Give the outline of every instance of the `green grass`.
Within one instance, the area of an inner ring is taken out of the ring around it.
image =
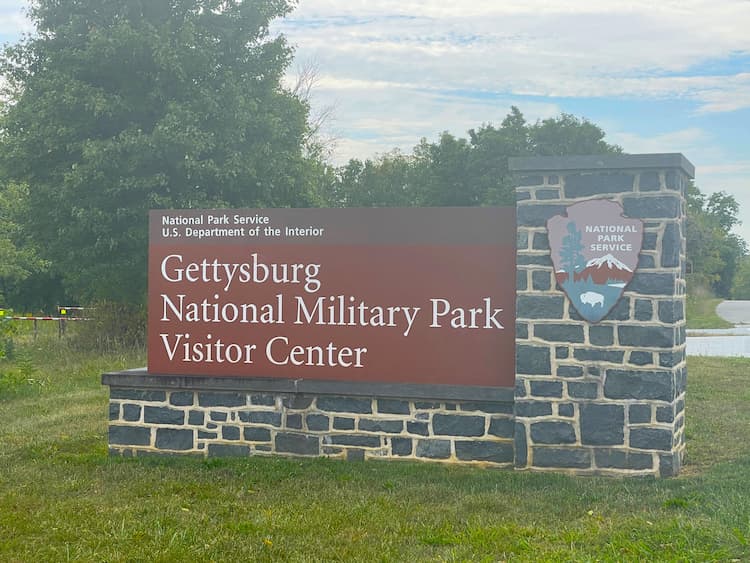
[[[686,312],[687,328],[692,329],[711,329],[730,328],[735,325],[723,319],[716,314],[716,307],[724,300],[707,296],[702,294],[697,296],[688,295],[686,302]]]
[[[22,345],[42,384],[19,383],[0,399],[0,561],[464,561],[725,561],[750,559],[750,391],[750,360],[690,358],[687,414],[688,462],[682,477],[668,480],[591,478],[401,462],[350,462],[264,458],[213,460],[178,458],[118,459],[107,457],[107,394],[98,381],[101,371],[143,365],[145,358],[138,353],[103,356],[82,354],[53,339]],[[0,374],[15,368],[13,364],[0,362]]]

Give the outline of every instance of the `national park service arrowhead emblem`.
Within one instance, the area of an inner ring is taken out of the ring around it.
[[[547,226],[552,258],[557,282],[580,315],[589,322],[596,323],[603,319],[619,301],[625,288],[631,280],[637,266],[643,239],[643,223],[640,219],[626,218],[620,204],[612,200],[599,199],[577,203],[566,208],[566,215],[557,215],[547,220]]]

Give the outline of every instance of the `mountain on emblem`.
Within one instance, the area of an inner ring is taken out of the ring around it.
[[[565,215],[558,215],[548,220],[547,225],[553,262],[557,283],[567,295],[571,303],[583,318],[591,322],[598,322],[606,316],[620,299],[625,288],[632,278],[637,265],[643,238],[643,224],[641,220],[624,217],[622,208],[619,203],[609,200],[598,199],[579,203],[568,207]]]

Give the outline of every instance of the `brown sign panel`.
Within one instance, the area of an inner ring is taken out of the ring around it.
[[[515,210],[511,208],[417,208],[409,209],[312,209],[152,211],[150,220],[148,369],[151,374],[168,374],[512,387],[514,381],[515,311]]]

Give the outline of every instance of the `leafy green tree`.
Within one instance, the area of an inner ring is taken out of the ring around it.
[[[707,197],[692,182],[687,189],[687,255],[689,271],[688,282],[693,287],[701,286],[709,289],[718,296],[730,297],[739,261],[747,250],[745,241],[731,232],[732,228],[739,223],[739,205],[732,195],[722,192],[716,192]]]
[[[0,189],[0,308],[18,304],[13,298],[22,288],[30,277],[44,273],[49,265],[40,258],[35,248],[28,239],[19,218],[26,214],[28,192],[25,186],[16,184],[8,184]]]
[[[560,256],[564,270],[568,275],[568,282],[572,284],[575,280],[575,275],[585,267],[585,259],[582,253],[583,249],[582,238],[582,234],[577,228],[575,222],[569,222],[567,226],[567,234],[562,239],[560,251]]]
[[[739,262],[737,270],[734,277],[731,293],[731,297],[734,299],[743,300],[750,300],[750,256],[745,255]]]
[[[30,14],[37,32],[4,52],[1,69],[12,100],[1,111],[0,164],[5,178],[28,185],[28,230],[62,277],[67,287],[81,298],[142,300],[146,285],[147,213],[148,209],[241,206],[296,206],[312,203],[310,163],[303,146],[307,133],[307,105],[280,85],[292,53],[283,38],[268,38],[268,22],[290,11],[288,0],[70,0],[32,0]]]
[[[369,161],[368,172],[370,178],[387,176],[395,169],[410,169],[407,189],[395,189],[391,198],[379,199],[377,205],[422,205],[445,206],[512,205],[515,201],[515,181],[508,168],[508,157],[559,154],[585,154],[620,153],[622,148],[604,142],[604,132],[594,124],[567,114],[532,124],[527,123],[521,111],[515,106],[498,126],[485,124],[468,132],[468,140],[445,132],[434,143],[423,139],[410,155],[391,153],[384,159]],[[336,190],[338,194],[333,203],[344,200],[340,193],[362,193],[361,176],[353,177],[351,173],[361,165],[357,160],[339,169]],[[387,196],[387,189],[378,191],[383,196]],[[367,205],[367,200],[359,198],[360,203]]]

